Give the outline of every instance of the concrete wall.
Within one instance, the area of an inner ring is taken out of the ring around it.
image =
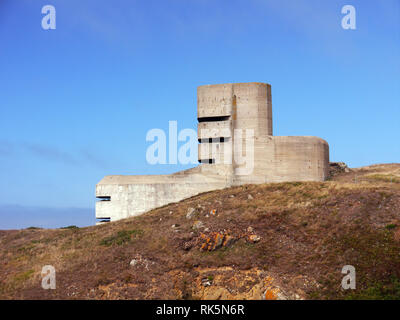
[[[188,170],[185,172],[170,175],[126,176],[107,176],[98,183],[96,187],[96,197],[106,199],[96,202],[96,219],[109,219],[112,221],[138,215],[155,208],[171,203],[176,202],[203,192],[217,189],[221,189],[231,184],[225,175],[206,174],[202,174],[200,170],[194,171]]]
[[[100,219],[108,219],[112,221],[138,215],[155,208],[190,197],[199,193],[241,184],[293,181],[323,181],[328,177],[329,163],[329,147],[326,141],[317,137],[272,137],[272,110],[271,85],[262,83],[240,83],[199,86],[197,91],[198,97],[198,116],[199,161],[220,160],[213,164],[202,164],[195,168],[169,175],[147,176],[107,176],[96,185],[96,197],[104,200],[96,202],[96,217]],[[254,136],[252,152],[253,157],[252,170],[243,175],[247,165],[234,162],[238,154],[248,156],[245,146],[249,144],[244,132],[249,129],[253,129]],[[243,146],[242,150],[233,148],[233,152],[227,155],[225,151],[227,147],[232,148],[239,142]],[[243,130],[241,139],[234,133]]]
[[[271,136],[256,139],[254,151],[254,169],[252,174],[248,175],[235,175],[234,185],[238,185],[246,183],[262,183],[292,181],[323,181],[328,177],[329,165],[329,147],[326,141],[317,137],[283,136]]]

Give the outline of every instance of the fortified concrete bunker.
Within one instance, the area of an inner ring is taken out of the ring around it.
[[[327,142],[321,138],[310,136],[273,136],[271,85],[263,83],[235,83],[199,86],[197,90],[197,109],[199,152],[199,166],[169,175],[142,175],[136,176],[118,175],[106,176],[96,186],[96,197],[100,199],[96,204],[96,218],[102,223],[140,215],[152,209],[190,197],[203,192],[245,184],[254,184],[295,181],[323,181],[328,177],[329,165],[329,147]],[[241,163],[235,160],[245,156],[252,159],[251,168],[248,163]],[[244,146],[239,149],[234,146]]]

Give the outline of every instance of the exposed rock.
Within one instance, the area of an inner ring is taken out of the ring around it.
[[[201,282],[204,287],[207,287],[212,285],[212,278],[211,280],[208,276],[207,278],[203,278],[201,281]]]
[[[186,242],[183,244],[183,249],[186,251],[190,250],[193,246],[192,242],[190,241]]]
[[[223,246],[228,247],[232,245],[237,239],[234,237],[229,235],[225,235],[224,242],[223,241]]]
[[[207,235],[203,233],[201,234],[199,239],[200,243],[200,250],[203,251],[213,251],[218,249],[222,247],[227,247],[232,245],[238,239],[232,236],[226,231],[222,232],[211,232],[213,233]]]
[[[217,233],[214,239],[214,250],[220,248],[223,244],[224,239],[224,235],[222,234]]]
[[[193,218],[196,212],[195,208],[191,207],[190,208],[189,207],[186,215],[186,218],[189,219]]]
[[[329,177],[332,177],[341,173],[346,173],[351,171],[347,165],[343,162],[330,162],[329,165]]]
[[[144,258],[139,254],[137,254],[134,259],[133,258],[130,262],[130,266],[133,267],[143,267],[147,270],[149,270],[149,266],[154,264],[154,262]]]
[[[138,260],[137,259],[133,259],[130,261],[130,265],[133,266],[135,266],[138,262]]]
[[[248,241],[254,243],[256,243],[260,241],[261,239],[261,237],[257,235],[252,234],[254,235],[249,235],[248,237]]]
[[[208,268],[204,270],[199,269],[200,274],[198,280],[194,281],[193,294],[193,299],[218,300],[285,300],[288,298],[276,281],[264,271],[254,268],[247,270],[234,270],[230,267],[222,267],[213,269]],[[213,273],[212,281],[207,275],[211,270]]]
[[[192,226],[192,228],[197,230],[203,228],[204,228],[204,223],[202,221],[198,220],[197,221],[196,220]]]
[[[211,284],[211,281],[204,281],[206,282],[202,282],[202,285],[205,287],[211,286],[212,282]]]

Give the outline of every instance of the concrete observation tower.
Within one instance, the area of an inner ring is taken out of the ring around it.
[[[233,84],[204,85],[197,88],[199,158],[200,166],[168,175],[152,175],[130,176],[116,175],[104,177],[96,186],[96,197],[102,200],[96,203],[96,218],[102,222],[113,221],[139,215],[157,207],[181,200],[203,192],[244,184],[254,184],[291,181],[323,181],[328,177],[329,163],[329,147],[327,142],[321,138],[310,136],[273,136],[271,85],[263,83],[237,83]]]

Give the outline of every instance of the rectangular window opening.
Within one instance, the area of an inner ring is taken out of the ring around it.
[[[208,138],[198,139],[198,142],[201,143],[205,143],[222,142],[228,142],[230,138],[231,137],[221,137],[217,138]]]
[[[198,163],[205,164],[213,164],[215,163],[215,159],[203,159],[198,161],[200,162]]]
[[[198,118],[198,122],[210,122],[225,121],[229,120],[230,116],[219,116],[215,117],[204,117]]]
[[[100,201],[111,201],[111,197],[109,196],[97,196],[96,198]]]

